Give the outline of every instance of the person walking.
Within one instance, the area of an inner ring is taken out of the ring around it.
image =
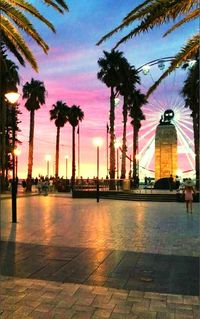
[[[169,178],[169,190],[172,191],[173,191],[173,184],[174,182],[172,174],[171,174]]]
[[[184,186],[184,193],[185,197],[186,209],[187,213],[189,213],[189,209],[191,214],[192,214],[192,210],[193,196],[195,194],[195,190],[193,186],[193,183],[191,179],[189,179],[185,181]]]

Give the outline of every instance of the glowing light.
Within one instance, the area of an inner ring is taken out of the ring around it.
[[[114,100],[115,104],[115,108],[116,107],[120,104],[120,99],[119,98],[115,98]]]
[[[149,72],[151,67],[149,66],[151,65],[146,64],[148,65],[143,66],[142,71],[144,75],[147,75]]]
[[[190,60],[188,64],[189,64],[188,68],[191,70],[194,65],[196,64],[196,60]]]
[[[103,142],[103,139],[99,137],[97,137],[93,139],[93,144],[98,147],[102,146]]]
[[[6,93],[5,96],[9,103],[14,104],[17,102],[20,96],[21,95],[17,92],[8,92],[10,93]]]
[[[121,145],[120,141],[119,140],[115,140],[115,144],[114,142],[115,149],[118,149]]]
[[[45,159],[46,161],[50,161],[51,159],[51,155],[47,154],[46,156],[45,154]]]
[[[15,156],[19,156],[21,154],[21,150],[17,148],[13,150],[15,151],[14,152]]]

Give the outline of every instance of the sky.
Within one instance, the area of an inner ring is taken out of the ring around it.
[[[64,15],[59,14],[52,10],[41,5],[41,1],[35,0],[33,2],[47,18],[51,20],[58,31],[54,34],[43,25],[35,21],[36,27],[48,44],[50,48],[48,55],[44,54],[36,45],[28,39],[30,45],[36,57],[39,67],[38,74],[28,66],[19,68],[21,83],[19,92],[25,83],[33,78],[44,82],[47,91],[46,104],[36,112],[35,119],[33,176],[46,175],[47,171],[46,154],[51,155],[50,168],[50,174],[53,175],[55,171],[55,154],[56,128],[54,122],[50,120],[49,112],[53,104],[60,99],[70,106],[74,104],[79,105],[84,112],[84,119],[80,125],[80,163],[78,171],[78,151],[76,155],[76,174],[85,178],[96,176],[96,148],[93,144],[93,139],[100,136],[103,140],[103,144],[100,150],[100,176],[105,177],[107,173],[106,160],[106,127],[109,115],[109,89],[97,79],[98,65],[97,60],[103,56],[103,50],[110,51],[115,44],[125,33],[121,32],[97,47],[96,42],[104,35],[120,23],[122,19],[134,6],[143,1],[123,0],[68,0],[69,12]],[[154,166],[154,145],[153,138],[161,113],[169,107],[177,109],[176,124],[180,134],[179,143],[179,170],[184,171],[192,169],[194,163],[191,119],[188,110],[183,107],[183,102],[179,93],[186,75],[183,70],[177,70],[172,76],[168,78],[152,96],[144,109],[146,119],[143,123],[140,133],[139,142],[141,170],[148,169],[145,174],[153,174]],[[198,27],[195,23],[191,24],[181,28],[164,39],[162,35],[168,26],[166,25],[132,39],[119,47],[129,62],[137,68],[152,60],[175,55],[188,38],[195,32]],[[18,136],[22,143],[19,147],[21,151],[18,162],[18,174],[20,178],[25,178],[27,173],[29,124],[30,114],[24,107],[25,101],[20,99],[21,120],[20,127],[21,131]],[[72,132],[70,124],[61,129],[59,176],[71,176]],[[145,92],[161,74],[158,68],[154,67],[147,77],[140,73],[141,83],[140,89]],[[115,126],[117,139],[122,140],[122,98],[116,109],[116,119]],[[128,156],[132,151],[132,128],[128,123]],[[127,159],[127,173],[130,165]],[[66,154],[68,157],[66,170]]]

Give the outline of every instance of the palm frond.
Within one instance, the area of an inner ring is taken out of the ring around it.
[[[26,43],[16,28],[10,23],[8,19],[7,19],[3,16],[1,16],[1,32],[2,32],[5,43],[7,44],[7,39],[11,42],[13,46],[15,46],[17,50],[19,50],[22,56],[26,58],[26,60],[30,63],[34,70],[38,71],[38,67],[35,59],[31,51]]]
[[[2,11],[5,12],[8,17],[14,21],[19,28],[23,30],[30,36],[34,39],[43,50],[46,54],[48,50],[48,46],[33,27],[31,23],[26,17],[25,15],[20,12],[20,11],[9,5],[3,5],[1,8]]]
[[[99,40],[97,46],[109,38],[115,33],[120,31],[127,27],[137,20],[141,21],[138,26],[137,26],[132,30],[125,36],[116,44],[115,48],[119,46],[121,43],[126,41],[136,35],[143,32],[151,30],[153,27],[158,26],[162,24],[171,20],[175,20],[179,15],[186,14],[194,8],[198,7],[198,0],[181,0],[183,1],[175,0],[147,0],[133,10],[123,19],[122,23],[115,28],[115,29],[108,33]]]
[[[25,66],[25,61],[24,59],[13,43],[12,43],[8,37],[7,37],[5,41],[4,34],[5,33],[1,32],[1,43],[3,46],[6,41],[6,46],[10,51],[17,59],[22,66]]]
[[[184,61],[188,61],[187,60],[192,58],[198,53],[200,45],[199,40],[199,34],[195,35],[190,39],[188,41],[184,47],[182,47],[181,51],[175,56],[169,67],[147,92],[146,97],[148,98],[151,93],[157,88],[162,81],[164,79],[178,67],[184,63]]]
[[[51,6],[59,12],[62,13],[64,13],[64,10],[68,10],[67,11],[69,10],[67,5],[65,1],[63,0],[43,0],[44,3],[50,6]]]
[[[22,0],[14,0],[10,1],[0,0],[0,4],[1,10],[5,12],[5,14],[8,14],[7,11],[9,12],[10,10],[13,15],[12,19],[14,19],[15,15],[15,9],[17,12],[18,20],[20,17],[20,13],[22,16],[23,18],[23,20],[25,15],[16,8],[22,9],[23,12],[27,12],[42,22],[54,32],[55,32],[55,29],[52,23],[48,20],[32,5],[26,1]],[[3,2],[5,10],[3,10]],[[7,7],[6,9],[5,7],[5,2]]]
[[[189,22],[194,19],[198,18],[200,13],[200,9],[199,8],[195,10],[190,13],[185,17],[177,23],[172,26],[163,36],[165,37],[166,36],[172,32],[177,28],[186,23]]]

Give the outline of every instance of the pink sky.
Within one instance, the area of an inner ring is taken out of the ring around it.
[[[47,30],[42,31],[51,48],[49,53],[46,57],[35,46],[34,51],[39,63],[39,74],[32,71],[30,67],[20,68],[21,86],[33,78],[43,81],[48,92],[46,100],[46,105],[36,112],[35,121],[34,156],[33,176],[40,174],[46,175],[46,168],[45,155],[49,153],[52,157],[49,173],[54,174],[56,129],[54,123],[49,121],[49,111],[54,103],[58,100],[64,100],[70,107],[73,103],[80,106],[86,116],[80,126],[81,148],[80,175],[86,178],[96,176],[96,151],[92,141],[94,137],[101,136],[104,141],[100,154],[100,176],[106,176],[106,126],[109,114],[109,90],[97,78],[98,67],[97,60],[103,56],[103,50],[109,51],[116,40],[116,36],[99,47],[95,46],[100,37],[115,26],[132,7],[133,0],[121,1],[100,1],[95,0],[90,3],[84,1],[80,3],[69,1],[70,13],[63,17],[55,18],[54,22],[57,29],[57,34],[53,35]],[[185,28],[183,32],[177,32],[168,38],[163,39],[161,30],[155,30],[130,41],[118,49],[123,51],[129,62],[137,67],[154,59],[174,55],[185,40],[193,32],[194,26]],[[155,118],[151,120],[152,113],[156,116],[159,123],[159,109],[165,109],[180,103],[179,93],[185,74],[177,70],[176,75],[167,80],[151,98],[145,112],[147,119],[143,124],[141,131],[141,137],[148,131]],[[29,123],[29,112],[23,107],[24,101],[21,101],[20,108],[22,112],[19,137],[22,142],[19,163],[19,178],[25,178],[27,173]],[[68,123],[61,131],[60,152],[60,176],[66,176],[65,155],[69,155],[68,168],[68,177],[71,177],[71,128]],[[116,111],[116,137],[121,139],[122,125],[122,110],[121,102]],[[180,170],[190,169],[191,165],[186,155],[179,155]],[[146,78],[141,74],[142,85],[140,89],[145,90],[153,83],[151,77]],[[128,130],[128,156],[131,152],[132,132],[130,124]],[[151,139],[151,135],[147,135],[145,139],[141,139],[140,148]],[[185,136],[192,138],[192,133],[183,128]],[[158,71],[152,70],[154,80],[158,78]],[[154,169],[154,164],[152,159],[148,165],[148,169]],[[130,166],[127,162],[127,172]],[[181,121],[185,121],[185,114]],[[187,116],[189,123],[191,119]]]

